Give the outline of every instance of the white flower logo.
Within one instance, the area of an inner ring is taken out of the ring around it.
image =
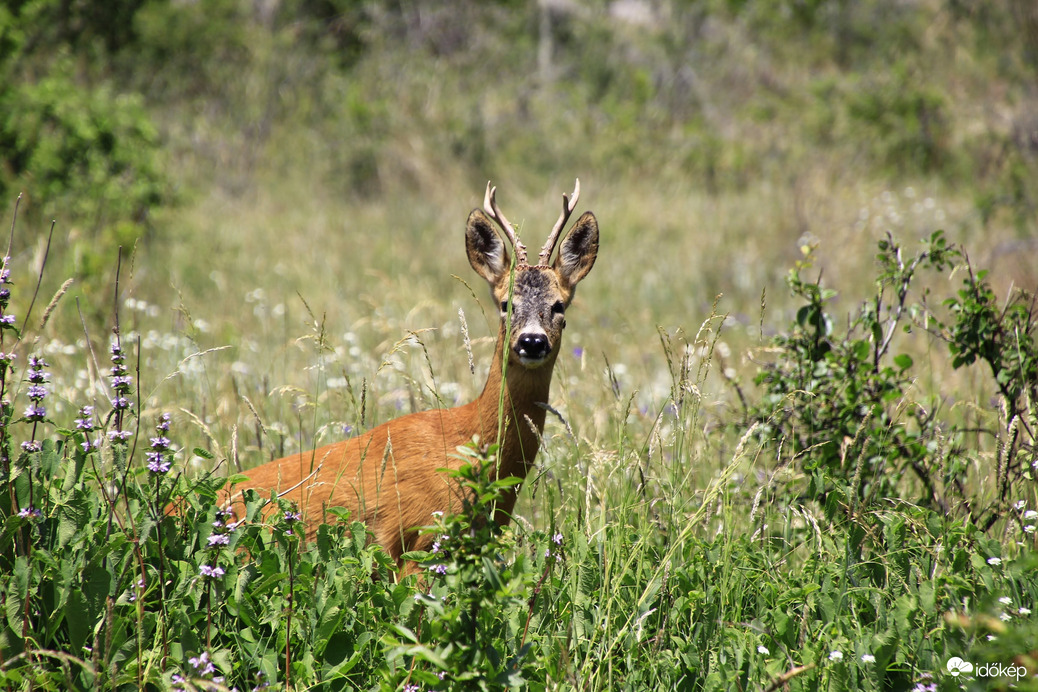
[[[952,676],[956,677],[962,674],[968,674],[973,672],[974,668],[973,664],[964,660],[959,657],[952,657],[947,661],[946,666],[947,670]]]

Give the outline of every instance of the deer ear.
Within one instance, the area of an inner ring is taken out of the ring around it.
[[[554,268],[565,285],[572,289],[578,282],[584,278],[594,265],[597,256],[599,235],[597,220],[591,212],[585,212],[576,223],[563,241],[559,254],[554,263]]]
[[[475,209],[469,214],[466,230],[466,249],[469,261],[474,270],[489,283],[494,286],[499,278],[507,271],[510,264],[510,260],[503,241],[494,228],[489,218],[480,209]]]

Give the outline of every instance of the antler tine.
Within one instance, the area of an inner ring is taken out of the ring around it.
[[[579,179],[575,179],[575,187],[571,198],[563,193],[563,209],[560,215],[539,255],[539,264],[547,266],[558,242],[560,234],[568,219],[576,207],[580,192],[580,188]]]
[[[484,202],[484,209],[487,213],[501,228],[512,245],[516,255],[516,262],[517,266],[522,266],[527,265],[526,247],[521,242],[513,227],[504,216],[497,205],[496,200],[496,187],[492,187],[491,182],[488,181]]]

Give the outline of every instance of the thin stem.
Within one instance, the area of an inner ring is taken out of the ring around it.
[[[294,541],[289,540],[288,545],[289,589],[287,599],[285,655],[285,685],[286,689],[291,689],[291,637],[293,605],[294,585],[294,551],[293,549]]]
[[[521,649],[525,644],[528,631],[534,610],[537,598],[550,571],[552,563],[550,557],[546,562],[544,571],[534,588],[529,603],[528,610],[528,614],[524,628],[523,634],[520,643]]]
[[[52,221],[39,271],[35,288],[28,308],[26,312],[22,327],[22,333],[24,333],[40,290],[49,252],[56,222]]]
[[[157,524],[157,551],[159,576],[158,580],[159,584],[159,604],[161,616],[161,631],[163,647],[163,667],[165,667],[165,662],[169,655],[168,632],[168,615],[166,610],[165,591],[165,568],[164,543],[162,513],[163,502],[160,496],[161,484],[161,478],[160,474],[155,474],[155,513]],[[142,563],[142,579],[144,578],[143,565]]]
[[[212,647],[211,639],[212,627],[212,586],[210,577],[206,577],[206,582],[207,586],[206,591],[207,618],[206,635],[206,648],[211,651]]]
[[[16,224],[18,212],[23,193],[20,193],[16,199],[12,218],[11,229],[7,250],[5,256],[10,256],[13,245],[13,240],[15,233]]]

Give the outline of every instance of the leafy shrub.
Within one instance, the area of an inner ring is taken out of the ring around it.
[[[1038,318],[1035,295],[1017,290],[1001,305],[986,280],[987,271],[975,271],[968,263],[961,289],[944,303],[952,315],[947,324],[936,323],[940,330],[939,337],[947,341],[954,368],[965,367],[979,361],[987,365],[1000,398],[1000,429],[996,438],[999,444],[996,473],[997,485],[997,503],[1001,506],[1010,503],[1010,489],[1024,487],[1027,482],[1034,482],[1038,455],[1033,422],[1038,411]],[[998,518],[998,512],[994,511],[985,521],[992,523]]]
[[[219,100],[227,96],[221,92],[238,86],[232,75],[246,64],[250,56],[248,41],[249,18],[240,4],[223,0],[204,4],[153,2],[146,3],[134,16],[133,23],[137,39],[133,45],[113,56],[112,61],[120,66],[141,91],[159,103],[186,97],[202,95]]]
[[[142,3],[130,0],[99,5],[42,1],[17,3],[0,12],[0,55],[0,197],[11,199],[22,191],[26,196],[25,212],[37,222],[62,210],[73,224],[85,229],[94,239],[96,249],[106,252],[118,244],[129,244],[141,233],[151,207],[170,199],[170,188],[160,165],[158,134],[140,97],[114,89],[112,80],[90,76],[104,71],[105,53],[121,49],[134,41],[132,18]]]
[[[0,147],[4,152],[4,164],[0,178],[0,193],[9,197],[23,185],[31,202],[40,207],[36,214],[53,214],[64,208],[71,217],[95,233],[129,223],[139,225],[145,222],[150,208],[168,198],[168,188],[159,166],[157,133],[139,98],[115,93],[107,86],[84,91],[67,76],[58,71],[34,84],[10,82],[0,90]]]
[[[836,293],[802,276],[812,265],[811,253],[788,274],[787,283],[794,295],[804,300],[790,332],[773,340],[779,358],[762,366],[755,382],[762,387],[760,402],[751,408],[751,417],[761,422],[763,434],[809,477],[807,496],[825,501],[831,517],[839,507],[854,509],[879,498],[899,497],[904,491],[903,476],[912,474],[922,486],[916,501],[940,511],[959,511],[988,528],[1008,507],[1010,486],[1034,478],[1035,440],[1026,421],[1034,418],[1038,381],[1038,346],[1034,296],[1018,291],[1000,308],[989,284],[966,262],[963,289],[943,303],[951,315],[943,321],[928,300],[928,291],[919,299],[911,299],[910,289],[920,269],[946,271],[965,254],[948,245],[941,231],[930,236],[924,249],[910,259],[891,235],[879,243],[877,296],[859,306],[844,330],[838,330],[826,304]],[[967,489],[964,477],[969,461],[958,426],[938,418],[939,404],[917,405],[910,392],[916,378],[912,356],[894,351],[897,330],[911,331],[917,325],[948,345],[953,369],[981,361],[988,364],[1004,410],[994,435],[999,441],[998,497],[990,506],[977,506],[980,494]]]
[[[925,173],[947,171],[952,160],[951,138],[944,95],[934,86],[919,84],[919,78],[903,63],[889,72],[890,79],[864,80],[845,95],[851,131],[871,141],[871,149],[880,163],[901,174],[915,172]]]
[[[914,429],[904,420],[907,389],[911,382],[912,357],[906,353],[893,354],[895,332],[914,309],[908,302],[910,286],[919,268],[945,269],[958,255],[937,232],[930,239],[928,248],[909,261],[902,258],[902,249],[891,238],[881,243],[878,258],[881,267],[875,299],[862,304],[841,333],[826,306],[835,292],[803,277],[813,264],[811,252],[790,271],[786,281],[793,294],[804,301],[789,332],[773,340],[780,358],[763,366],[755,381],[762,387],[761,401],[751,413],[763,426],[762,431],[778,445],[787,445],[788,454],[811,478],[808,495],[824,500],[833,480],[839,479],[850,503],[864,498],[897,496],[903,474],[913,471],[927,487],[924,502],[934,501],[935,490],[927,463],[936,434],[935,422],[920,411]]]
[[[435,525],[429,529],[436,537],[430,553],[404,556],[423,559],[430,591],[415,597],[423,612],[420,631],[395,626],[395,636],[387,638],[389,665],[411,664],[398,669],[389,679],[407,684],[423,683],[434,688],[497,689],[521,686],[529,675],[531,645],[524,641],[530,618],[525,613],[535,575],[523,550],[515,550],[494,517],[496,502],[519,482],[517,478],[491,479],[495,447],[482,451],[470,447],[459,451],[465,463],[449,474],[464,495],[463,505],[457,514],[435,517]]]

